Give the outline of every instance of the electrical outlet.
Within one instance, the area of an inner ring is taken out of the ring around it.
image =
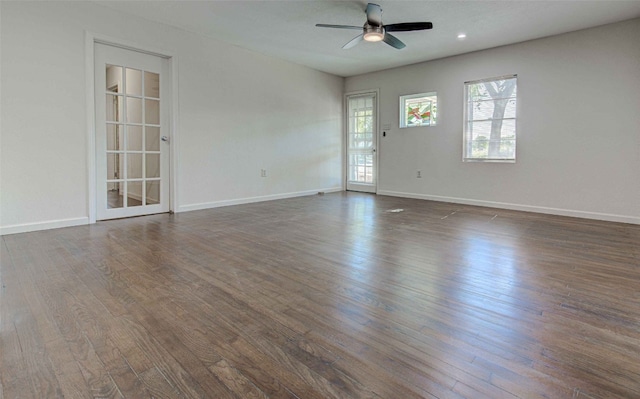
[[[419,170],[418,169],[416,176],[417,178],[421,178],[422,177],[421,175],[421,171]]]
[[[267,173],[266,169],[261,169],[261,177],[267,177]]]

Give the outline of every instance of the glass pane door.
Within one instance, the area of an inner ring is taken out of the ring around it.
[[[96,44],[96,135],[98,191],[97,207],[98,219],[105,219],[155,213],[168,211],[168,136],[163,118],[165,111],[161,82],[162,58],[104,45]]]
[[[159,203],[159,194],[153,187],[159,186],[160,146],[149,146],[148,143],[158,143],[161,132],[159,117],[160,94],[159,89],[159,73],[106,64],[106,114],[107,148],[106,152],[107,162],[107,209],[126,208]]]
[[[359,95],[352,95],[347,97],[347,189],[355,191],[376,192],[376,138],[377,134],[376,97],[375,92]]]

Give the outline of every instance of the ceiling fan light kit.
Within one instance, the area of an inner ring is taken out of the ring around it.
[[[363,40],[370,42],[378,42],[383,41],[389,45],[397,49],[401,49],[406,46],[403,42],[387,32],[401,32],[432,29],[434,25],[430,22],[414,22],[383,25],[382,20],[382,10],[380,6],[372,3],[368,3],[365,12],[367,20],[362,28],[357,26],[343,25],[316,24],[316,27],[347,29],[362,29],[362,33],[354,38],[343,46],[343,49],[348,49],[354,46]]]
[[[370,42],[378,42],[383,40],[384,36],[384,28],[380,27],[365,26],[363,35],[363,39]]]

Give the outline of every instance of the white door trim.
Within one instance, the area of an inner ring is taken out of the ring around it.
[[[370,94],[374,94],[376,99],[375,104],[375,121],[376,139],[374,155],[374,170],[375,174],[374,178],[375,186],[375,194],[377,194],[380,185],[379,182],[379,155],[380,131],[379,114],[380,92],[379,88],[376,89],[362,90],[344,93],[343,98],[343,112],[345,116],[343,119],[343,137],[344,143],[343,166],[343,186],[346,192],[348,185],[348,148],[349,144],[348,139],[348,100],[350,96],[354,96]]]
[[[87,189],[87,195],[89,218],[89,224],[96,223],[97,215],[97,195],[96,144],[95,138],[96,132],[95,97],[95,91],[94,76],[95,72],[94,47],[96,43],[100,43],[160,57],[166,59],[168,64],[170,79],[170,92],[167,97],[172,102],[169,106],[170,168],[170,193],[169,208],[170,212],[176,212],[178,208],[178,153],[177,149],[179,144],[178,123],[178,59],[174,53],[165,49],[154,49],[134,43],[125,41],[120,39],[85,31],[85,83],[86,87],[85,100],[87,106],[86,110],[87,148]]]

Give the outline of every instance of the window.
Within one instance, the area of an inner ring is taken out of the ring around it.
[[[517,75],[501,77],[465,83],[464,152],[464,161],[482,161],[515,162],[516,152],[516,115]]]
[[[433,126],[436,124],[437,112],[437,93],[433,92],[429,93],[425,93],[401,96],[400,99],[400,128],[424,126]]]

